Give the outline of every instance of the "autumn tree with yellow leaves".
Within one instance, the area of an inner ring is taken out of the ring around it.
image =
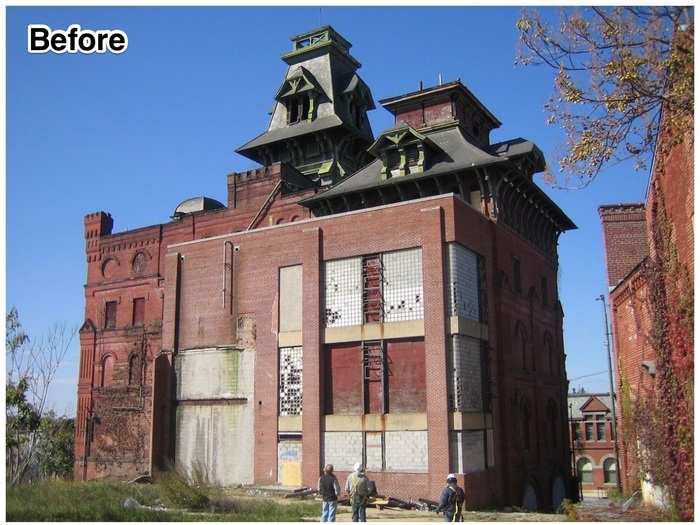
[[[558,24],[546,22],[538,10],[524,10],[517,23],[519,43],[516,63],[524,65],[545,65],[555,70],[554,94],[545,105],[549,123],[561,126],[567,136],[559,162],[566,186],[576,180],[578,186],[585,186],[608,165],[633,158],[636,170],[648,168],[659,136],[662,110],[671,114],[664,120],[679,131],[673,134],[683,138],[693,126],[693,59],[694,23],[692,7],[620,7],[561,8]]]

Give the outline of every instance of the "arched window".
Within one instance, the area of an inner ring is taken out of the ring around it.
[[[522,369],[527,371],[527,338],[526,333],[524,327],[521,322],[516,323],[515,336],[515,345],[519,345],[520,349],[521,356],[522,362]]]
[[[280,224],[284,223],[284,219],[283,217],[278,219],[277,219],[275,224],[279,225]]]
[[[129,382],[128,380],[129,385],[136,385],[140,383],[140,362],[139,357],[134,353],[129,360],[129,376],[128,374]]]
[[[592,465],[591,461],[587,458],[583,457],[578,460],[576,464],[578,476],[582,483],[592,483],[593,480],[592,475]]]
[[[604,472],[604,482],[607,484],[617,484],[617,461],[613,458],[607,458],[604,462],[603,466]]]
[[[547,414],[548,430],[550,437],[552,448],[556,449],[558,445],[558,426],[557,407],[555,402],[550,399],[547,405]]]
[[[530,437],[530,411],[528,403],[524,400],[521,404],[520,417],[521,415],[521,431],[522,445],[525,451],[531,450],[530,449],[531,442]]]
[[[555,369],[555,361],[554,350],[552,342],[551,335],[547,331],[544,336],[544,345],[547,358],[548,367],[548,371],[550,375],[554,375]]]
[[[102,368],[100,386],[105,387],[111,385],[113,382],[113,378],[114,358],[111,354],[104,357],[102,364]]]

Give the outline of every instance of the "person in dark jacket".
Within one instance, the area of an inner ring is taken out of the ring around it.
[[[457,483],[457,478],[455,474],[449,474],[447,477],[447,484],[441,495],[437,511],[443,513],[445,522],[451,522],[462,521],[462,509],[465,499],[465,495],[464,491]]]
[[[335,522],[338,500],[338,496],[340,493],[340,486],[336,477],[333,473],[334,468],[332,464],[327,464],[324,468],[324,472],[318,481],[318,491],[322,498],[322,509],[321,522]]]

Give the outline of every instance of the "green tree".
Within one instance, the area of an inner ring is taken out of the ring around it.
[[[554,93],[545,106],[549,123],[561,126],[566,133],[566,142],[559,160],[566,184],[570,185],[572,178],[584,187],[607,166],[633,158],[637,169],[647,168],[661,131],[661,110],[669,112],[666,121],[674,130],[674,135],[680,141],[693,129],[694,93],[694,21],[691,7],[623,7],[561,8],[558,25],[544,20],[539,11],[525,9],[517,23],[519,34],[519,48],[516,62],[525,65],[546,65],[555,71]],[[550,173],[553,183],[558,178]]]
[[[41,478],[68,478],[72,477],[74,454],[74,419],[55,415],[54,411],[50,411],[42,418],[39,429],[40,437],[38,443],[36,459],[38,471]]]
[[[43,424],[45,418],[50,387],[62,362],[74,338],[76,330],[69,330],[63,325],[55,325],[50,328],[44,337],[33,342],[22,328],[16,308],[12,307],[6,316],[6,478],[9,483],[16,484],[25,481],[38,470],[37,455],[40,448],[48,446],[50,450],[54,445],[47,444],[44,440],[54,438],[54,433],[44,431],[49,423]],[[56,444],[60,450],[61,445]]]

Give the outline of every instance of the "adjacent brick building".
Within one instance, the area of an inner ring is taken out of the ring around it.
[[[611,401],[609,393],[588,393],[584,391],[578,392],[574,390],[568,396],[571,437],[574,458],[574,462],[581,487],[581,492],[584,497],[607,497],[609,490],[617,490],[617,478],[618,468],[615,456],[614,437],[611,410]]]
[[[692,482],[692,434],[692,388],[682,395],[670,395],[692,383],[694,360],[692,325],[694,243],[693,230],[694,165],[692,128],[683,136],[678,130],[670,113],[664,111],[645,203],[604,204],[599,209],[604,235],[614,349],[618,411],[618,437],[621,481],[625,492],[631,493],[641,488],[646,501],[666,504],[666,495],[652,484],[650,474],[641,470],[637,459],[642,452],[638,432],[629,416],[633,407],[644,401],[656,406],[660,414],[668,414],[668,419],[657,424],[664,429],[664,443],[651,454],[671,457],[666,467],[677,480],[666,480],[674,485],[671,492],[677,506],[683,516],[692,516],[693,495]],[[658,347],[661,343],[665,348],[661,361]]]
[[[278,91],[268,130],[237,150],[263,167],[229,175],[227,205],[205,197],[190,198],[175,209],[171,222],[114,234],[112,217],[103,211],[85,216],[87,270],[85,322],[81,331],[81,358],[76,433],[75,478],[130,478],[178,464],[187,470],[199,465],[214,483],[314,485],[323,463],[333,463],[341,478],[360,460],[382,493],[408,498],[437,497],[448,472],[458,472],[470,505],[512,504],[548,508],[561,502],[569,475],[565,359],[557,284],[559,234],[576,226],[531,179],[546,166],[541,150],[523,138],[492,144],[488,134],[501,123],[460,81],[444,84],[380,101],[395,117],[395,126],[374,138],[366,113],[375,107],[370,90],[357,73],[360,64],[350,55],[350,43],[328,26],[292,38],[293,50],[282,57],[290,67]]]

